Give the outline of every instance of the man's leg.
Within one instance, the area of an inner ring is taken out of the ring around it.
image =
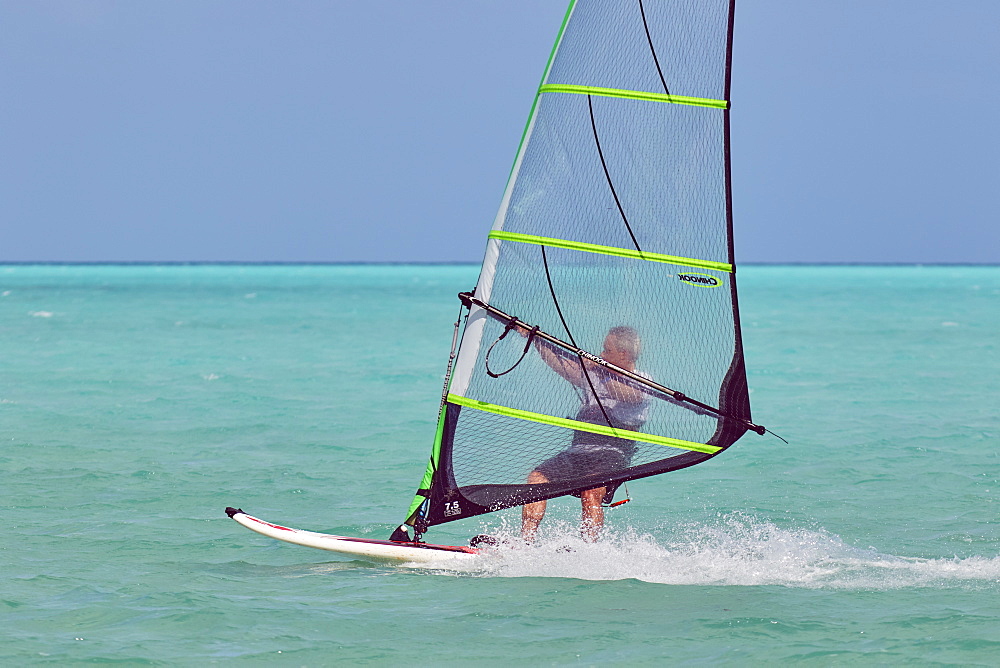
[[[590,542],[597,542],[603,526],[604,516],[602,502],[606,488],[602,487],[581,492],[582,512],[581,534],[584,540]]]
[[[525,541],[529,543],[534,542],[538,527],[544,516],[546,509],[546,501],[542,500],[534,503],[525,504],[522,509],[522,536]],[[530,473],[527,479],[528,484],[539,484],[549,482],[548,478],[540,472],[536,470]]]

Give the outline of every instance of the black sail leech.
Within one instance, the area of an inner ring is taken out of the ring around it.
[[[566,320],[561,308],[552,283],[551,273],[549,269],[545,247],[545,245],[540,246],[542,260],[546,281],[552,301],[557,313],[562,326],[565,331],[570,342],[575,346],[579,347],[576,342]]]
[[[540,246],[543,264],[545,271],[547,282],[553,303],[568,337],[574,346],[578,347],[567,323],[560,307],[552,281],[551,275],[548,264],[545,246]],[[596,390],[590,373],[587,368],[586,362],[582,356],[578,355],[577,358],[580,364],[581,371],[588,384],[591,393],[599,407],[605,422],[610,427],[616,427],[609,416],[608,412]]]
[[[649,29],[644,7],[642,0],[638,0],[639,7],[648,44],[661,82],[665,93],[670,94],[669,88],[668,88],[660,65]]]
[[[596,125],[593,108],[592,95],[587,95],[588,108],[594,140],[606,180],[624,224],[637,251],[642,252],[641,248],[630,225],[612,181],[601,145]]]

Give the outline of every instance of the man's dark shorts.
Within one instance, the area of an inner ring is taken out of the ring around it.
[[[572,447],[542,462],[535,468],[550,481],[565,480],[603,472],[613,472],[627,467],[636,449],[634,441],[581,431],[575,431],[572,446],[583,446],[579,449]],[[594,448],[589,452],[587,445]]]
[[[623,452],[616,448],[604,448],[590,452],[575,450],[565,450],[546,460],[537,466],[535,470],[539,472],[552,482],[582,477],[596,473],[617,471],[628,466],[630,458]]]

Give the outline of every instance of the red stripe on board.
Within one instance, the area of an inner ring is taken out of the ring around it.
[[[270,523],[248,515],[246,515],[247,518],[252,520],[258,523],[280,530],[294,532],[298,532],[294,529]]]
[[[450,546],[410,542],[397,542],[382,540],[351,537],[338,537],[340,540],[370,544],[393,546],[398,546],[412,548],[459,552],[472,554],[476,554],[479,552],[475,548],[460,546]]]

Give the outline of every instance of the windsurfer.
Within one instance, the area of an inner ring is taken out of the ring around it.
[[[618,428],[636,431],[646,422],[648,411],[648,396],[642,391],[622,381],[597,363],[587,362],[586,374],[579,358],[558,353],[549,345],[540,341],[535,344],[542,360],[557,373],[580,390],[583,404],[576,417],[578,421],[606,425],[608,419]],[[539,464],[527,477],[528,484],[538,484],[605,471],[619,470],[628,466],[635,449],[634,441],[576,430],[570,447]],[[636,370],[635,365],[641,350],[641,342],[638,333],[632,327],[618,326],[610,329],[605,338],[601,358],[623,369],[647,378],[646,374]],[[603,525],[604,516],[602,504],[609,489],[603,486],[581,492],[582,513],[581,534],[586,541],[597,541]],[[522,536],[526,542],[533,542],[546,510],[546,500],[524,504],[522,512]]]

